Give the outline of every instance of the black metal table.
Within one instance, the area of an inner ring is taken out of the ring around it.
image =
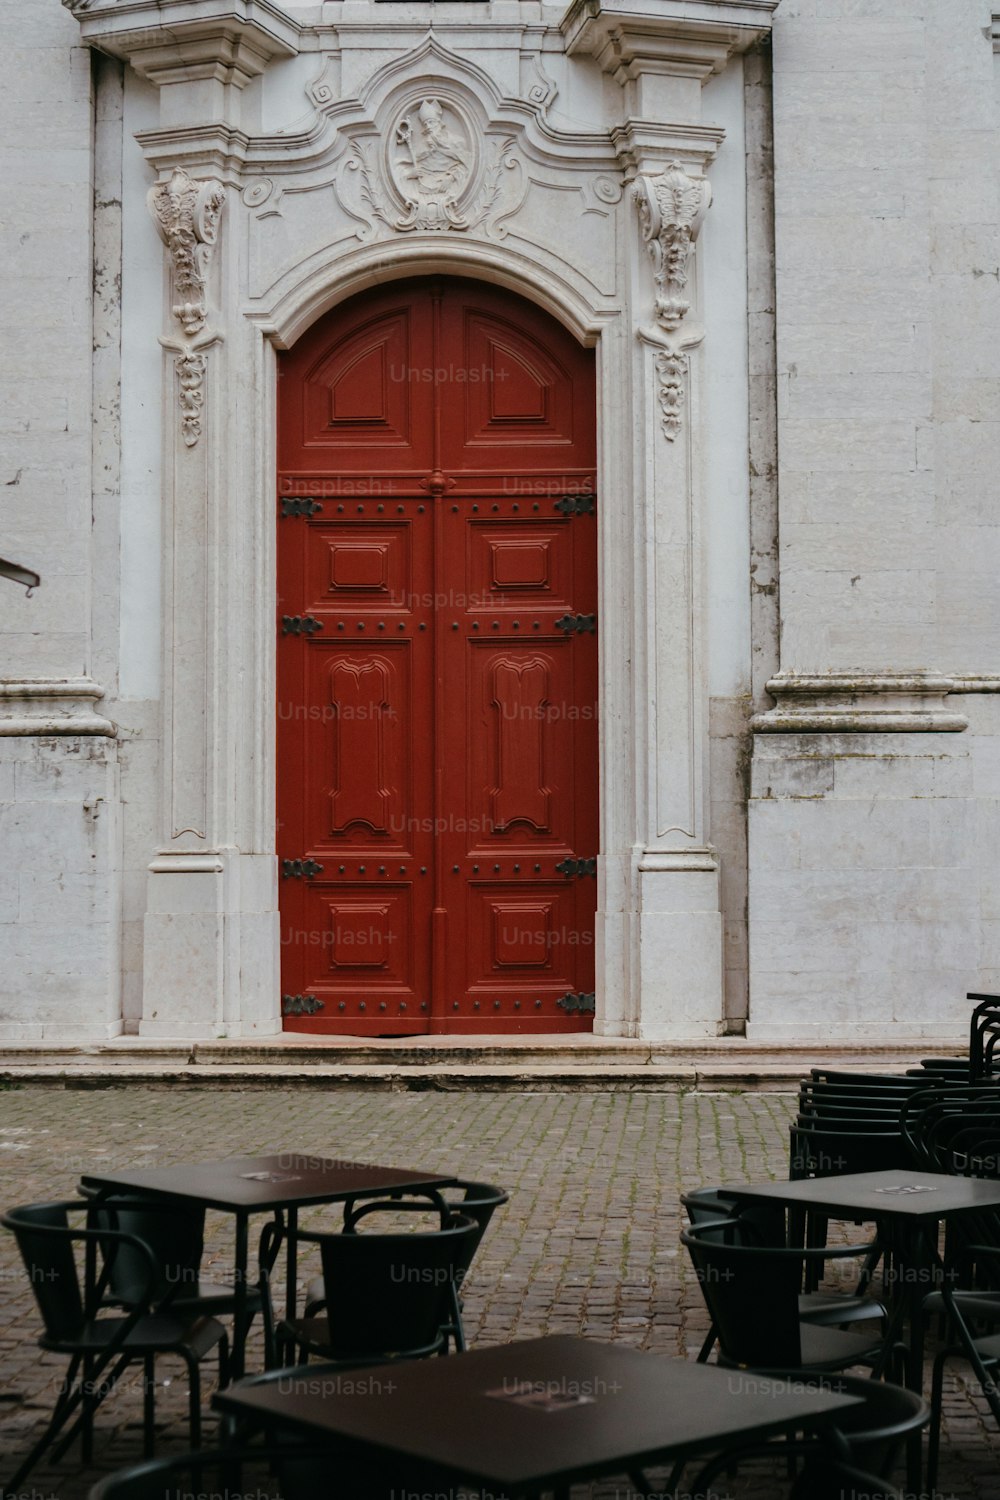
[[[232,1364],[234,1379],[244,1374],[249,1232],[249,1216],[260,1213],[287,1213],[288,1228],[286,1264],[286,1317],[296,1316],[296,1233],[299,1208],[345,1201],[349,1199],[437,1189],[452,1184],[456,1178],[355,1161],[334,1160],[293,1152],[270,1156],[234,1158],[222,1161],[84,1174],[80,1183],[101,1198],[122,1192],[194,1204],[236,1216],[234,1280],[235,1313]]]
[[[217,1393],[213,1405],[245,1426],[283,1429],[330,1441],[346,1461],[361,1460],[407,1489],[464,1486],[512,1498],[551,1490],[567,1496],[570,1484],[722,1448],[744,1440],[834,1425],[837,1413],[860,1400],[757,1377],[572,1336],[553,1336],[424,1361],[401,1362],[366,1369],[349,1378],[321,1366],[303,1368],[260,1383],[250,1380]]]
[[[923,1380],[923,1299],[937,1284],[949,1312],[959,1328],[964,1326],[957,1316],[948,1279],[938,1253],[938,1224],[988,1210],[1000,1210],[1000,1182],[924,1171],[892,1170],[757,1184],[726,1184],[719,1192],[739,1203],[779,1205],[787,1209],[811,1210],[838,1219],[876,1222],[878,1231],[892,1251],[891,1315],[887,1343],[895,1339],[905,1322],[908,1330],[907,1387],[922,1394]],[[919,1491],[919,1436],[909,1444],[908,1485]]]

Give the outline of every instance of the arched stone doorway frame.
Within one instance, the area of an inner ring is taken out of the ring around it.
[[[545,310],[582,345],[595,350],[598,437],[599,701],[601,792],[598,910],[596,924],[597,980],[596,1030],[622,1034],[628,1026],[622,977],[629,968],[628,935],[620,898],[625,884],[620,859],[610,861],[607,852],[629,846],[627,807],[634,808],[636,791],[627,772],[632,758],[625,727],[636,721],[632,674],[635,613],[626,602],[634,596],[635,582],[630,568],[632,519],[626,506],[605,503],[627,434],[616,426],[614,393],[628,388],[632,378],[630,341],[620,336],[622,312],[590,300],[582,276],[575,283],[537,262],[470,241],[444,243],[436,236],[398,246],[387,261],[384,245],[364,246],[331,264],[297,267],[281,280],[266,314],[255,310],[246,320],[253,333],[256,388],[263,408],[258,429],[268,440],[257,445],[255,494],[273,493],[277,410],[277,352],[291,347],[319,318],[372,286],[430,275],[463,277],[502,287]],[[265,770],[257,798],[260,839],[273,827],[274,731],[277,715],[273,643],[267,653],[265,682],[252,732]],[[257,507],[261,524],[252,549],[258,560],[258,586],[271,600],[270,620],[274,618],[276,554],[272,504]],[[625,602],[621,609],[609,609],[609,600]]]

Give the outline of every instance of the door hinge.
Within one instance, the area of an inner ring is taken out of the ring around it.
[[[313,1014],[324,1009],[324,1002],[311,995],[283,995],[282,1000],[282,1014],[289,1015]]]
[[[323,629],[322,623],[308,615],[304,617],[296,617],[282,616],[282,634],[310,635]]]
[[[577,633],[594,633],[596,629],[596,618],[595,614],[583,615],[572,615],[568,613],[555,622],[555,628],[568,634]]]
[[[311,497],[294,498],[290,497],[281,497],[281,518],[301,516],[309,516],[322,512],[323,506]]]
[[[310,858],[304,860],[282,860],[282,878],[302,878],[311,879],[317,874],[322,872],[324,867]]]
[[[577,859],[573,857],[569,857],[555,866],[556,871],[563,874],[567,877],[576,877],[585,875],[596,876],[596,858],[582,859]]]
[[[595,1013],[595,1005],[596,997],[595,993],[578,993],[568,992],[555,1003],[569,1013]]]
[[[595,510],[594,495],[565,495],[560,500],[556,501],[554,507],[556,511],[564,515],[594,514]]]

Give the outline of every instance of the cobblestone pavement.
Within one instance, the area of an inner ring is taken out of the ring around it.
[[[293,1150],[431,1169],[500,1183],[511,1191],[511,1203],[494,1220],[465,1288],[466,1326],[473,1347],[557,1332],[572,1332],[693,1359],[708,1326],[700,1291],[679,1244],[679,1191],[712,1182],[785,1176],[792,1096],[760,1093],[320,1093],[123,1089],[66,1091],[28,1088],[0,1093],[0,1169],[3,1206],[73,1195],[81,1171]],[[11,1236],[0,1234],[0,1475],[13,1473],[14,1462],[42,1426],[66,1362],[37,1351],[38,1316]],[[957,1377],[948,1389],[945,1456],[937,1500],[993,1500],[1000,1496],[999,1437],[983,1402]],[[84,1472],[76,1448],[56,1467],[41,1465],[20,1493],[28,1500],[82,1500],[99,1475],[136,1460],[141,1454],[141,1394],[129,1385],[112,1396],[98,1414],[93,1464]],[[160,1454],[186,1448],[183,1369],[163,1358],[157,1365]],[[787,1480],[776,1474],[764,1478],[730,1477],[716,1485],[719,1497],[753,1495],[775,1500],[787,1491]],[[221,1277],[231,1262],[232,1220],[210,1214],[207,1256]],[[636,1499],[624,1480],[574,1492],[610,1500]],[[249,1369],[260,1368],[260,1342],[250,1340]],[[306,1221],[321,1224],[330,1209],[312,1211]]]

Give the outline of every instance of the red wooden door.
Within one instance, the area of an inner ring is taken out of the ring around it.
[[[590,1029],[594,984],[595,859],[598,842],[595,433],[593,356],[538,308],[478,281],[403,281],[358,297],[316,324],[281,361],[279,396],[278,553],[278,810],[283,1008],[286,1029],[376,1036],[426,1032],[548,1032]]]

